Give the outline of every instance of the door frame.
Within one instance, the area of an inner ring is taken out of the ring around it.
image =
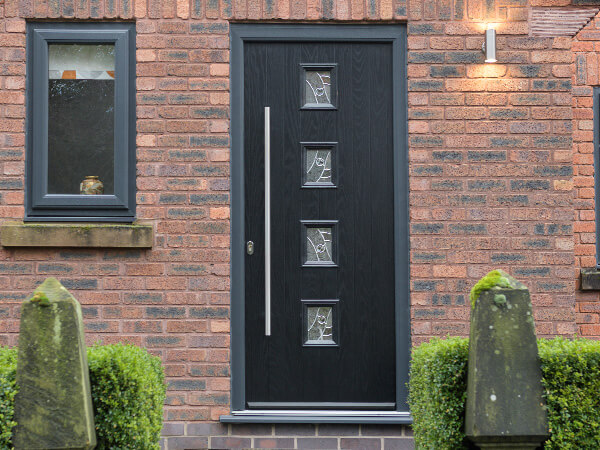
[[[361,25],[345,24],[230,24],[231,54],[230,66],[231,144],[230,162],[231,174],[231,319],[231,414],[220,417],[221,422],[238,423],[412,423],[407,401],[408,367],[410,356],[409,238],[408,191],[408,157],[406,63],[406,24]],[[313,410],[247,410],[245,389],[245,273],[244,168],[244,43],[249,42],[300,42],[387,42],[392,44],[393,99],[394,217],[395,261],[396,386],[396,411],[345,410],[341,411]]]

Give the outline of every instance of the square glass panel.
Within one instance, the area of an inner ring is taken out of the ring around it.
[[[332,148],[325,148],[321,149],[313,148],[305,148],[305,158],[306,162],[305,173],[305,184],[312,185],[332,185],[332,164],[333,152]]]
[[[306,229],[306,263],[310,264],[311,263],[333,263],[333,231],[331,227],[324,227],[308,226]]]
[[[337,142],[301,142],[302,162],[302,188],[333,188],[337,187]]]
[[[305,344],[335,344],[333,330],[333,306],[306,306],[306,339]]]
[[[115,64],[115,44],[52,44],[48,45],[48,187],[48,194],[114,194]]]
[[[305,70],[305,80],[306,84],[305,89],[305,102],[307,105],[316,104],[332,105],[331,88],[331,70]]]
[[[336,109],[337,95],[336,81],[337,63],[302,63],[300,66],[300,83],[301,109],[321,109],[327,110]]]

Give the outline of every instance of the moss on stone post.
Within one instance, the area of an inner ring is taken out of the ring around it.
[[[546,409],[542,396],[541,371],[529,292],[527,287],[503,271],[492,271],[478,283],[472,291],[472,302],[468,373],[467,402],[465,422],[465,434],[479,447],[489,449],[501,448],[526,449],[535,449],[548,438],[548,426]]]
[[[16,449],[93,449],[96,444],[88,368],[81,307],[74,297],[55,278],[49,278],[35,290],[33,296],[22,304],[21,314],[17,371],[17,382],[19,389],[15,402],[15,418],[17,422],[13,442]]]

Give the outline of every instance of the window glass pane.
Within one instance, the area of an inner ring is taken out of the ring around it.
[[[115,47],[111,44],[49,44],[49,88],[48,111],[48,194],[114,194],[114,159]],[[99,177],[90,180],[89,177]]]
[[[307,309],[307,319],[306,328],[307,344],[325,344],[334,343],[333,338],[333,308],[330,306],[309,306]]]
[[[306,83],[305,90],[305,104],[331,104],[331,72],[327,70],[318,71],[314,70],[307,70],[305,73],[305,79]]]
[[[332,166],[331,162],[332,158],[332,149],[306,149],[306,160],[305,183],[331,185],[332,183]]]
[[[333,262],[332,253],[332,228],[328,227],[307,227],[306,232],[306,262],[320,263],[325,262]]]

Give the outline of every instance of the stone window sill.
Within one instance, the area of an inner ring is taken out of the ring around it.
[[[580,289],[583,291],[595,291],[600,290],[600,269],[596,268],[587,268],[585,269],[581,269],[581,285]]]
[[[232,411],[230,415],[221,415],[219,420],[223,423],[316,423],[323,424],[328,423],[351,424],[413,424],[412,416],[408,412],[386,411],[382,412],[372,411],[311,411],[307,410],[297,411],[290,410],[286,411],[282,410],[243,410],[241,411]]]
[[[143,224],[69,223],[39,223],[5,222],[0,225],[0,244],[5,247],[92,247],[115,248],[151,248],[153,243],[153,229],[151,225]]]

